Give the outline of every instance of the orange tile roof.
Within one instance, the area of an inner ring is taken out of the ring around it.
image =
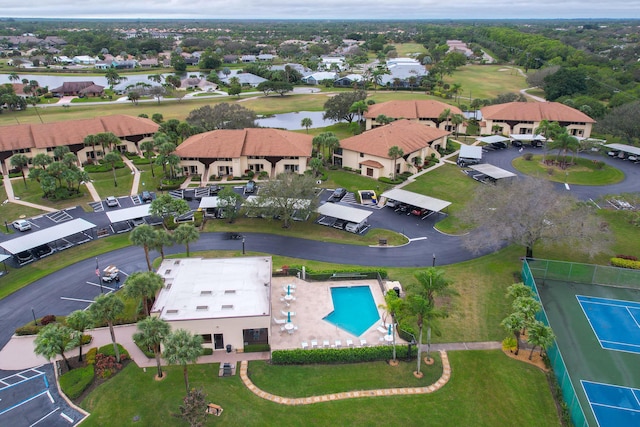
[[[550,121],[565,122],[573,122],[596,123],[593,119],[578,110],[557,102],[511,102],[509,103],[499,104],[483,107],[481,111],[483,119],[518,121],[518,122],[529,121],[538,122],[545,119]]]
[[[417,122],[405,119],[396,121],[387,125],[381,126],[352,137],[340,141],[340,146],[344,149],[368,154],[383,158],[391,158],[387,155],[390,147],[397,146],[401,148],[405,154],[412,153],[428,146],[431,142],[450,134],[450,132],[421,124]]]
[[[237,130],[216,130],[192,136],[179,145],[176,152],[181,158],[237,158],[243,156],[271,156],[280,157],[284,156],[301,157],[311,157],[313,136],[305,134],[269,128],[248,128]]]
[[[154,134],[160,126],[149,119],[124,115],[113,115],[96,118],[39,124],[12,125],[0,127],[0,151],[8,151],[27,148],[43,148],[77,144],[82,144],[86,136],[110,131],[120,138],[136,135]]]
[[[368,166],[380,169],[384,167],[381,163],[373,160],[366,160],[359,163],[361,165]]]
[[[410,100],[406,101],[389,101],[369,106],[368,110],[363,117],[374,119],[380,114],[393,118],[418,119],[437,119],[445,109],[450,109],[452,114],[462,114],[462,112],[458,107],[434,100]]]

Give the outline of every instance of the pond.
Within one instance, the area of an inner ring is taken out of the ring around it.
[[[266,118],[261,118],[256,121],[260,127],[264,127],[277,128],[289,130],[301,130],[306,128],[300,124],[303,118],[310,118],[312,122],[311,128],[315,128],[326,127],[336,123],[336,121],[323,119],[324,111],[301,111],[297,112],[279,114]]]

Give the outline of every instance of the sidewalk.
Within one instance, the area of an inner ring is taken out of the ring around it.
[[[3,175],[3,180],[4,186],[7,196],[7,200],[11,203],[19,204],[21,205],[30,207],[48,212],[56,212],[59,210],[50,207],[37,204],[16,199],[14,194],[11,180],[8,175]]]
[[[134,165],[132,161],[125,156],[122,156],[123,161],[127,167],[131,170],[134,175],[130,195],[135,195],[139,193],[140,178],[141,174],[139,169]]]

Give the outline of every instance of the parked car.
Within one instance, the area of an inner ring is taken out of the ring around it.
[[[145,203],[151,203],[153,199],[151,193],[148,191],[143,191],[140,197],[142,202]]]
[[[114,207],[118,206],[118,202],[116,198],[113,196],[108,196],[105,200],[108,207]]]
[[[336,188],[328,200],[330,202],[338,202],[345,196],[347,192],[346,189],[342,188]]]
[[[19,231],[26,231],[31,229],[31,223],[23,219],[15,220],[12,224],[15,229]]]
[[[256,185],[255,181],[249,180],[245,186],[244,191],[245,195],[247,193],[254,193],[256,189]]]

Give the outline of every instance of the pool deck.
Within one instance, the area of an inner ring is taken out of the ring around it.
[[[293,277],[273,277],[272,282],[272,318],[286,319],[286,311],[296,312],[295,316],[291,316],[291,322],[299,329],[291,334],[279,331],[282,325],[272,322],[271,336],[270,341],[272,350],[300,348],[303,341],[307,342],[310,349],[312,340],[316,340],[319,348],[323,346],[323,341],[328,340],[331,346],[335,345],[335,340],[341,340],[342,347],[346,347],[346,339],[352,339],[354,346],[360,346],[360,339],[365,339],[368,345],[379,345],[386,344],[381,333],[377,329],[382,324],[382,319],[385,314],[384,310],[378,309],[380,320],[376,322],[360,336],[356,336],[322,319],[333,311],[333,305],[330,288],[337,286],[368,286],[371,290],[376,306],[384,303],[384,298],[381,290],[376,280],[347,280],[320,282],[306,282]],[[296,288],[292,293],[296,299],[288,307],[281,300],[286,294],[286,288],[288,284],[295,284]],[[396,344],[406,343],[396,336]],[[388,315],[386,321],[390,322]]]

